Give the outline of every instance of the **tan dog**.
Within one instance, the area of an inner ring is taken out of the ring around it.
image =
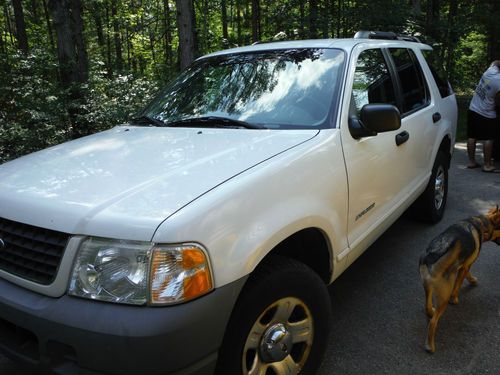
[[[500,212],[498,205],[483,216],[475,216],[452,225],[434,239],[420,258],[420,273],[426,297],[425,309],[429,319],[428,332],[425,349],[432,354],[435,350],[435,334],[438,321],[447,307],[448,303],[457,304],[459,290],[465,278],[474,286],[478,281],[470,272],[470,268],[478,256],[483,242],[488,241],[494,241],[500,245]],[[433,307],[433,296],[435,294],[436,308]]]

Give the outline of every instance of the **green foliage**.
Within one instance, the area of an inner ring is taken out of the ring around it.
[[[108,128],[125,121],[148,102],[161,85],[178,73],[179,41],[176,22],[176,1],[172,0],[83,0],[84,42],[90,65],[89,80],[84,84],[75,85],[63,90],[58,82],[57,41],[55,23],[41,1],[23,1],[23,5],[30,52],[26,57],[18,52],[12,1],[0,0],[0,162],[70,139]],[[447,1],[429,0],[412,1],[406,0],[281,0],[277,1],[227,0],[192,0],[196,32],[196,55],[200,56],[217,50],[252,43],[253,5],[259,4],[258,22],[261,41],[270,41],[278,35],[285,39],[350,37],[360,29],[404,32],[419,35],[423,41],[435,48],[436,62],[446,68],[455,91],[462,95],[470,95],[481,75],[493,58],[500,58],[500,8],[497,0],[451,0]],[[222,7],[225,3],[228,39],[222,37]]]
[[[151,100],[152,96],[157,90],[157,85],[144,78],[135,78],[131,75],[120,75],[112,79],[106,79],[102,71],[92,71],[88,83],[79,89],[85,95],[77,100],[71,99],[71,90],[62,91],[57,83],[57,65],[51,55],[37,48],[27,56],[16,54],[7,59],[3,55],[0,68],[0,163],[11,159],[73,138],[75,134],[86,134],[106,129],[124,122]],[[87,126],[86,130],[74,129],[79,126]],[[71,118],[70,113],[76,113],[75,119]]]
[[[410,9],[407,5],[408,1],[400,0],[396,1],[392,0],[381,0],[377,1],[367,0],[357,2],[355,7],[348,9],[349,16],[352,20],[352,31],[353,35],[357,30],[390,30],[396,32],[403,32],[405,27],[406,21],[410,19]],[[382,12],[381,9],[392,9],[388,12]]]
[[[477,32],[473,31],[461,39],[458,44],[456,52],[458,58],[455,63],[455,71],[461,73],[456,75],[454,82],[456,88],[465,93],[470,94],[477,84],[483,71],[485,71],[491,62],[487,60],[487,45],[485,35]]]
[[[64,141],[68,135],[68,118],[65,106],[64,94],[59,91],[56,79],[57,75],[57,68],[50,55],[39,49],[33,51],[27,56],[16,54],[7,59],[4,55],[0,67],[0,162]]]
[[[103,72],[94,72],[91,76],[89,82],[84,88],[85,96],[85,100],[79,112],[79,122],[91,123],[91,128],[93,132],[103,130],[127,121],[147,104],[158,90],[157,83],[144,78],[134,78],[132,74],[126,75],[119,75],[111,79],[106,78]]]

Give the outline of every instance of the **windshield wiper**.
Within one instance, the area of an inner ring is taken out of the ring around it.
[[[164,121],[163,123],[163,121],[153,117],[145,115],[143,115],[132,119],[132,121],[136,122],[145,123],[156,126],[161,127],[167,126],[166,125]]]
[[[215,127],[224,127],[254,129],[264,129],[264,127],[259,125],[250,123],[243,121],[230,118],[223,117],[217,116],[206,116],[202,117],[196,117],[190,118],[169,122],[165,125],[175,127],[197,127],[201,126],[208,125]]]

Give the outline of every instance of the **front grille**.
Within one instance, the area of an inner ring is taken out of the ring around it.
[[[56,276],[69,236],[68,234],[16,222],[0,218],[0,269],[4,270],[10,273],[35,282],[40,284],[47,285],[53,282]]]

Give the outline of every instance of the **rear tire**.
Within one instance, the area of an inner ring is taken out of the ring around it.
[[[416,203],[420,218],[426,222],[435,223],[439,222],[443,217],[447,202],[448,184],[448,178],[449,158],[443,151],[438,151],[432,171],[431,177],[425,190]]]
[[[316,273],[304,264],[285,257],[274,257],[268,262],[260,266],[250,277],[241,294],[230,319],[219,355],[216,374],[264,374],[283,375],[292,374],[314,374],[320,366],[328,337],[331,318],[331,304],[326,286]]]

